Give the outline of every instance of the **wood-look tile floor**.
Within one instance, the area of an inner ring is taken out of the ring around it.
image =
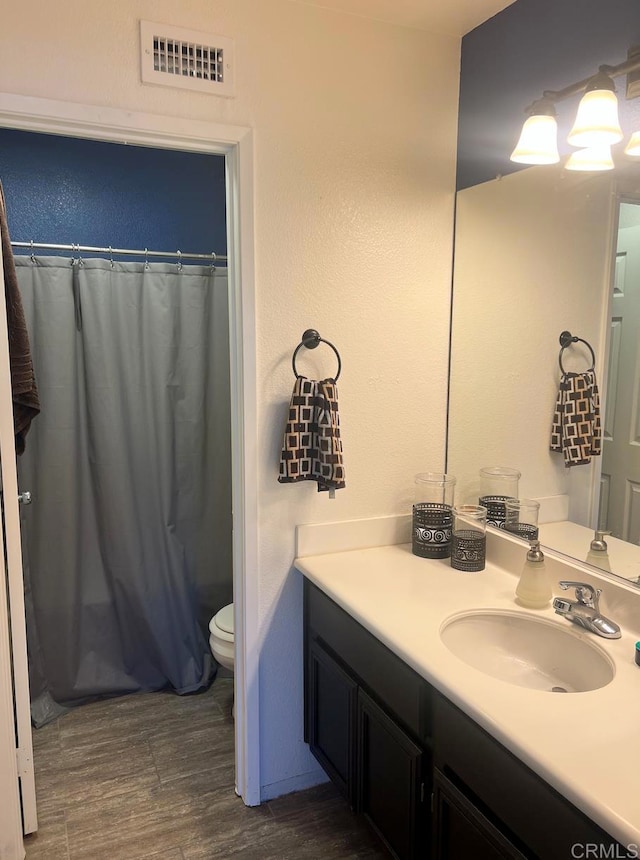
[[[253,860],[342,860],[348,858],[389,858],[389,854],[361,820],[356,818],[330,784],[283,797],[250,809],[234,793],[234,732],[232,710],[233,680],[220,678],[204,694],[182,697],[167,693],[141,694],[103,701],[77,708],[46,727],[33,731],[39,825],[38,832],[26,838],[26,860],[208,860],[230,858]]]

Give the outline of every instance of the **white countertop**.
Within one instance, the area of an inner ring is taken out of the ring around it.
[[[453,570],[448,561],[422,559],[412,554],[410,545],[394,545],[298,558],[294,566],[416,671],[594,821],[624,845],[640,845],[640,794],[635,783],[640,770],[640,668],[634,661],[634,645],[639,638],[638,629],[623,628],[620,640],[608,640],[571,625],[577,634],[600,646],[615,661],[615,678],[605,687],[589,692],[558,694],[519,687],[493,678],[467,665],[448,650],[438,635],[443,622],[452,615],[470,609],[510,609],[569,625],[551,610],[522,610],[513,600],[518,576],[489,563],[482,573],[470,574]],[[604,595],[615,586],[603,581]],[[568,595],[555,587],[554,594]]]

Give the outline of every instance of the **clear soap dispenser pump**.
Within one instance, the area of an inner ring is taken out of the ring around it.
[[[526,558],[516,590],[516,602],[527,608],[542,609],[548,606],[552,597],[552,592],[545,566],[545,560],[538,540],[532,540]]]
[[[610,536],[611,532],[602,530],[596,530],[594,538],[591,542],[589,551],[586,558],[586,562],[598,567],[603,570],[611,572],[611,569],[608,552],[608,546],[604,538],[605,534]]]

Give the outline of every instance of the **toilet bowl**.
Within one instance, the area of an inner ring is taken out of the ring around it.
[[[211,651],[215,659],[220,665],[229,670],[234,671],[234,604],[232,603],[219,610],[209,623],[210,636],[209,641]]]

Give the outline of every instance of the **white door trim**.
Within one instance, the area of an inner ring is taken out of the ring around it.
[[[253,135],[250,128],[117,109],[0,93],[0,126],[10,128],[163,148],[223,154],[226,159],[228,261],[230,292],[232,463],[234,592],[235,614],[236,778],[236,789],[248,806],[260,803],[258,586],[257,569],[257,445],[254,264]]]
[[[23,834],[28,834],[37,830],[36,796],[34,774],[26,628],[25,623],[14,623],[14,619],[25,619],[24,587],[18,495],[18,486],[11,384],[11,369],[8,342],[8,324],[4,302],[0,298],[0,403],[4,404],[0,411],[0,472],[3,491],[3,516],[5,557],[2,571],[6,569],[8,606],[10,625],[11,656],[18,770],[22,815]],[[7,288],[2,269],[3,255],[0,249],[0,276],[4,284],[3,295]],[[5,401],[9,408],[4,408]]]

